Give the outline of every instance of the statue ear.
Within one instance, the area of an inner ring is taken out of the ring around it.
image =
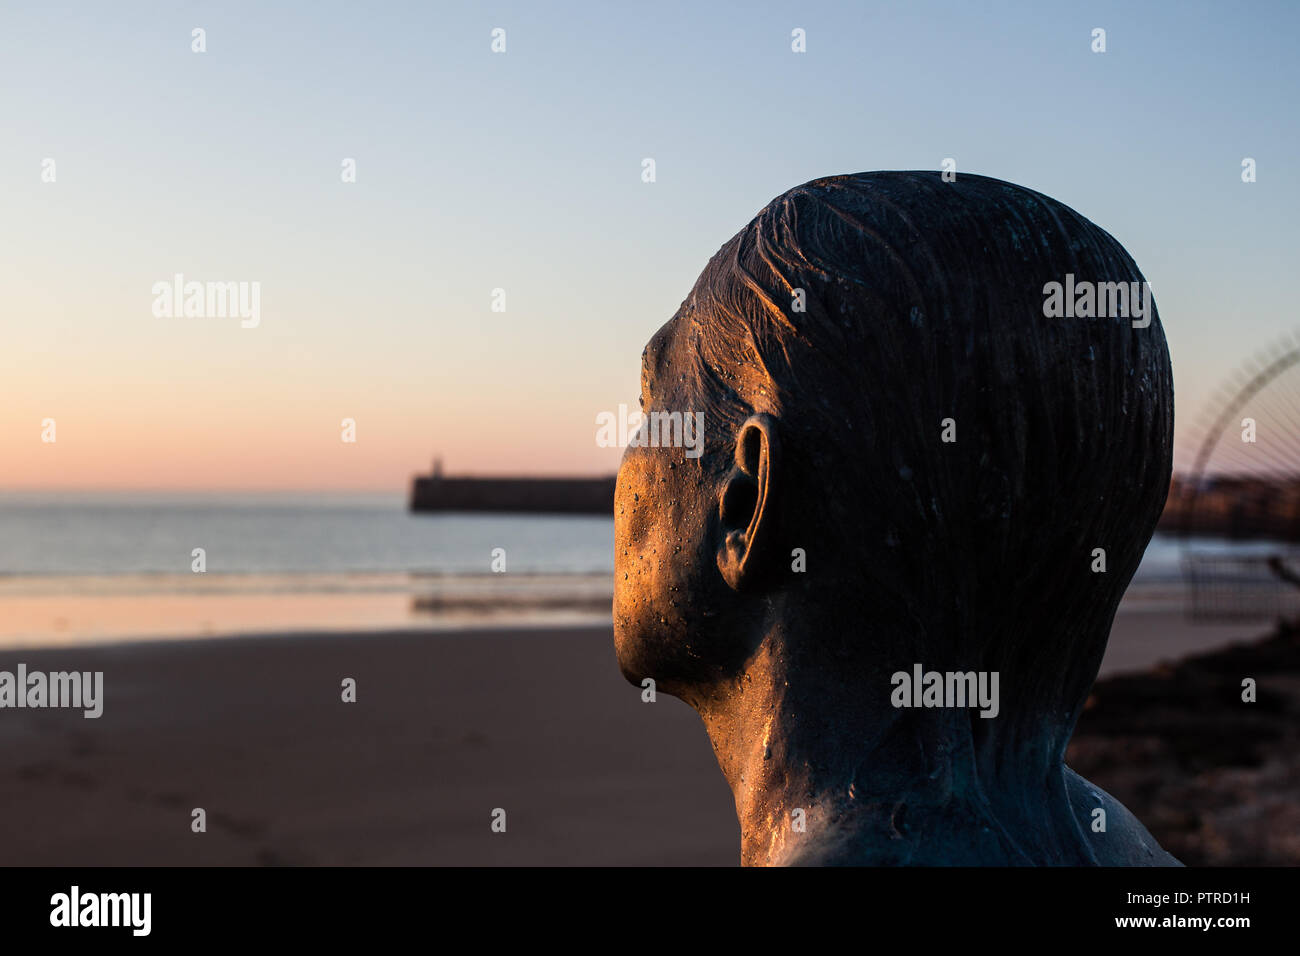
[[[737,432],[733,467],[726,476],[719,495],[720,541],[717,557],[719,570],[730,587],[738,591],[754,583],[768,563],[775,534],[775,490],[780,461],[780,448],[775,419],[765,414],[756,414],[747,419]]]

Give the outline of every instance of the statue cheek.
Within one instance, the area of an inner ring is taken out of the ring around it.
[[[652,472],[653,461],[640,449],[629,449],[618,474],[614,502],[616,561],[627,557],[626,551],[641,552],[656,533],[657,526],[664,516],[662,510],[656,506],[649,492],[655,488],[655,477]]]

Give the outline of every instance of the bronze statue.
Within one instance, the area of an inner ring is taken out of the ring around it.
[[[1168,347],[1141,273],[1117,240],[1074,211],[1039,193],[991,178],[923,172],[874,172],[818,179],[780,195],[714,255],[674,317],[653,336],[643,355],[642,401],[646,413],[703,412],[704,453],[692,458],[666,443],[628,447],[617,480],[615,632],[620,666],[628,680],[677,696],[699,711],[737,803],[744,864],[1178,865],[1121,804],[1064,766],[1065,748],[1100,664],[1114,614],[1165,503],[1172,465],[1173,389]]]

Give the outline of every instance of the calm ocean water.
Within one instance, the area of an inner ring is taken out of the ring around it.
[[[16,647],[106,640],[287,631],[445,628],[489,625],[609,623],[613,581],[613,519],[595,516],[411,515],[401,495],[325,495],[65,494],[0,492],[0,646]],[[1148,549],[1134,584],[1178,584],[1183,541],[1158,534]],[[1234,552],[1272,546],[1200,542],[1200,547]],[[504,548],[507,574],[492,573],[493,551]],[[205,550],[206,573],[194,573],[192,552]]]
[[[613,574],[613,518],[494,515],[411,515],[400,495],[157,495],[127,494],[65,495],[9,493],[0,495],[0,575],[100,575],[191,574],[192,549],[204,548],[209,574],[413,573],[452,575],[490,574],[493,548],[505,548],[508,574]]]
[[[60,494],[0,493],[0,647],[17,648],[111,641],[297,631],[427,629],[528,625],[606,624],[611,620],[613,518],[504,515],[410,515],[400,495],[326,495]],[[494,550],[505,551],[505,573],[493,573]],[[202,547],[206,569],[195,574],[193,551]]]

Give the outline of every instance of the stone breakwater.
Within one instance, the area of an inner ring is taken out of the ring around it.
[[[615,476],[590,478],[488,477],[447,477],[433,475],[414,478],[411,491],[410,510],[414,512],[460,511],[465,512],[497,512],[613,515]]]

